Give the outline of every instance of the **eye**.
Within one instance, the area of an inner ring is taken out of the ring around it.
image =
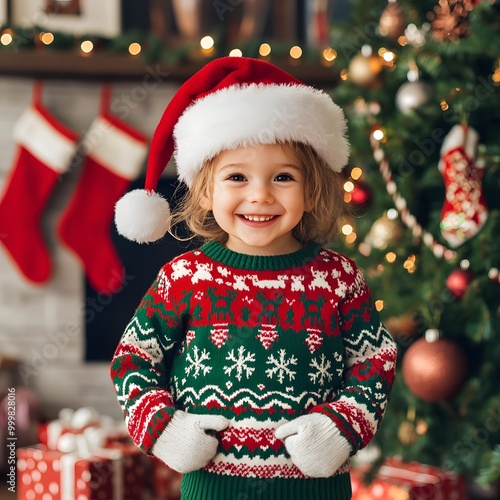
[[[241,174],[235,173],[235,174],[228,175],[226,179],[232,181],[238,182],[242,182],[246,180],[245,176]]]
[[[292,181],[294,180],[293,176],[287,173],[281,173],[275,177],[275,181],[281,182]]]

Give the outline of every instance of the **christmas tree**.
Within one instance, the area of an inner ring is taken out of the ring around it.
[[[376,439],[382,457],[395,455],[467,474],[482,485],[491,485],[500,481],[500,277],[500,133],[500,2],[492,0],[438,0],[412,1],[354,0],[349,24],[332,28],[332,46],[338,55],[333,68],[340,70],[340,82],[332,91],[333,99],[347,111],[352,154],[344,185],[347,212],[341,228],[341,237],[330,246],[355,258],[365,274],[380,313],[400,346],[399,372],[385,419]]]

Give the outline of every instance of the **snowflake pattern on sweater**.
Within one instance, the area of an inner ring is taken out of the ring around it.
[[[204,470],[221,475],[264,478],[305,478],[291,461],[282,442],[273,434],[278,425],[307,413],[318,412],[328,416],[351,445],[353,454],[370,442],[383,418],[394,376],[397,347],[380,320],[363,277],[352,260],[333,251],[311,244],[292,254],[269,257],[237,254],[212,241],[197,250],[183,254],[165,265],[144,297],[124,333],[112,361],[111,374],[129,431],[135,443],[148,453],[171,420],[176,409],[202,414],[221,414],[230,420],[230,427],[218,433],[220,444],[217,454]],[[346,463],[338,472],[346,472],[350,466]]]

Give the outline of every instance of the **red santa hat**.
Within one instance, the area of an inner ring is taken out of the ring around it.
[[[349,155],[349,144],[345,134],[347,126],[342,109],[334,103],[328,94],[305,84],[276,66],[261,60],[242,57],[223,57],[208,63],[181,86],[166,108],[153,136],[148,161],[144,191],[140,189],[129,192],[116,204],[115,221],[119,233],[131,240],[141,243],[153,242],[163,237],[168,229],[169,206],[166,200],[156,193],[157,183],[172,155],[176,162],[179,179],[189,186],[206,161],[211,159],[221,152],[243,146],[281,142],[300,142],[310,145],[333,171],[340,172],[347,162]]]

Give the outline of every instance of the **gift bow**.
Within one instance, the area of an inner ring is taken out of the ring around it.
[[[68,409],[61,410],[57,427],[59,431],[65,429],[64,433],[59,433],[55,441],[56,449],[64,454],[61,458],[61,500],[75,500],[75,464],[80,460],[90,459],[95,457],[111,460],[113,471],[111,478],[113,485],[113,500],[121,500],[123,496],[124,473],[123,454],[121,450],[105,448],[107,439],[111,433],[117,430],[117,424],[109,417],[101,416],[93,408],[81,408],[75,411]]]
[[[57,450],[66,453],[75,453],[82,458],[89,458],[103,449],[107,438],[107,432],[105,429],[97,427],[90,427],[85,429],[80,433],[66,433],[60,436],[57,442]]]
[[[47,429],[47,444],[50,448],[65,452],[81,451],[86,457],[94,450],[101,448],[106,437],[118,431],[118,425],[111,417],[100,415],[93,407],[82,407],[76,410],[68,408],[62,409],[59,413],[58,419],[48,424]]]
[[[63,408],[59,413],[58,421],[63,425],[70,428],[78,429],[82,429],[90,425],[94,425],[107,428],[115,427],[116,425],[111,417],[100,415],[96,409],[91,407],[82,407],[75,410],[68,408]]]

